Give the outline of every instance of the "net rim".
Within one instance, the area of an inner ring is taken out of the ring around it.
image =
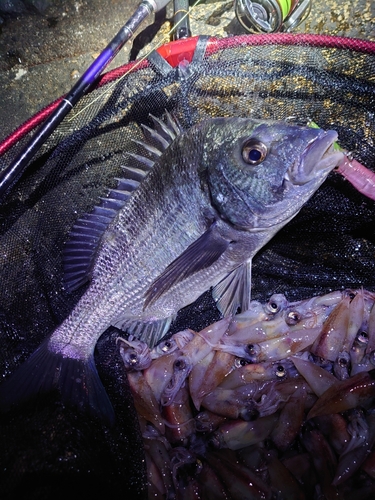
[[[274,33],[270,34],[262,34],[240,35],[223,38],[209,37],[206,52],[209,57],[218,51],[243,46],[282,45],[310,46],[314,47],[344,49],[362,53],[375,54],[375,42],[357,38],[315,34]],[[55,110],[63,99],[63,95],[40,110],[18,127],[0,142],[0,158],[20,140],[47,119]],[[191,62],[199,36],[189,38],[166,43],[156,49],[172,67],[176,67],[183,58]],[[149,67],[149,60],[141,59],[120,66],[102,75],[95,86],[90,89],[89,93],[129,73]]]

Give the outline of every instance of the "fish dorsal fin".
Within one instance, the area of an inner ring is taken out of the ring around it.
[[[250,306],[251,292],[251,258],[233,271],[213,288],[212,294],[219,310],[224,316],[231,316],[237,313],[239,308],[243,311],[248,310]]]
[[[143,131],[146,138],[149,142],[156,143],[158,147],[157,149],[162,151],[166,150],[169,146],[176,138],[180,134],[182,130],[177,120],[170,115],[170,113],[166,112],[166,120],[164,121],[150,114],[150,117],[154,125],[153,129],[143,124],[142,127]],[[151,152],[153,152],[147,144],[141,143],[143,147],[144,147]]]
[[[74,291],[84,284],[90,279],[94,259],[102,236],[107,229],[110,222],[114,219],[118,212],[124,205],[128,194],[119,190],[109,192],[115,196],[102,199],[101,204],[95,207],[92,213],[85,215],[78,219],[73,227],[64,249],[63,259],[64,271],[64,281],[65,289],[70,292]]]
[[[81,216],[74,225],[65,246],[63,257],[64,273],[64,283],[67,291],[72,292],[86,283],[90,278],[98,248],[102,237],[109,225],[123,207],[132,194],[139,186],[164,150],[169,146],[181,131],[180,124],[166,111],[165,122],[160,119],[150,115],[155,126],[155,130],[148,127],[144,128],[151,140],[158,143],[158,148],[141,141],[134,141],[154,157],[150,158],[134,153],[128,153],[129,156],[136,160],[136,166],[123,165],[123,176],[117,179],[117,188],[108,190],[107,197],[100,198],[100,202],[91,213]]]

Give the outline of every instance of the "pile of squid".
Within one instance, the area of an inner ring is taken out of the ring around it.
[[[152,349],[135,338],[118,339],[119,350],[126,367],[143,436],[148,474],[149,499],[219,500],[276,499],[352,499],[375,498],[375,294],[364,289],[339,291],[291,303],[281,294],[274,294],[265,305],[253,300],[248,311],[219,321],[200,331],[185,330],[175,334]]]

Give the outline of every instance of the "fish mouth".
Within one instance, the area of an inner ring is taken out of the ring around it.
[[[312,195],[324,181],[328,175],[344,158],[344,154],[334,149],[334,144],[338,137],[337,132],[332,130],[325,131],[321,129],[315,138],[310,141],[298,159],[289,168],[284,176],[284,183],[285,193],[289,192],[289,197],[294,195],[295,203],[292,205],[284,200],[279,203],[273,204],[272,208],[267,212],[262,213],[258,220],[260,230],[268,229],[279,226],[281,220],[284,225],[288,222],[296,215],[303,205]],[[285,199],[289,199],[287,195]]]
[[[286,172],[285,179],[297,185],[303,185],[322,175],[325,176],[340,163],[344,156],[343,153],[334,149],[334,144],[338,137],[337,132],[332,130],[324,131],[322,130],[317,137],[308,144],[301,156]]]

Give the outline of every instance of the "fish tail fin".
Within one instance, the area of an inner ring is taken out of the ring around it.
[[[114,420],[114,410],[96,369],[93,354],[88,360],[76,359],[65,357],[60,353],[51,352],[48,348],[48,338],[31,356],[31,357],[18,368],[13,375],[0,386],[0,410],[4,412],[8,411],[14,406],[46,393],[56,390],[60,391],[62,401],[76,406],[83,411],[88,411],[112,424]]]

